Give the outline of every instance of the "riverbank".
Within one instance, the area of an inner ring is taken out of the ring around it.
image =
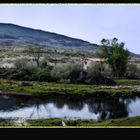
[[[116,86],[106,86],[102,85],[98,86],[94,85],[85,85],[67,84],[50,83],[44,82],[27,82],[31,85],[29,86],[23,86],[21,81],[3,80],[2,78],[0,81],[0,94],[9,95],[25,95],[44,96],[48,96],[46,95],[53,96],[61,95],[72,96],[80,96],[84,97],[88,96],[103,97],[125,97],[140,96],[140,80],[130,80],[132,81],[126,80],[122,80],[124,81],[119,80],[117,81],[118,85]]]
[[[62,120],[65,124],[65,126],[86,126],[91,127],[89,126],[93,127],[92,126],[98,127],[96,126],[140,126],[140,117],[131,117],[133,118],[127,117],[129,118],[118,119],[110,120],[102,121],[86,120],[70,120],[54,119],[38,120],[27,120],[28,124],[30,124],[30,126],[62,126]]]
[[[65,120],[56,118],[52,119],[47,119],[29,120],[21,120],[4,119],[0,119],[0,127],[26,127],[24,128],[31,127],[38,127],[43,128],[47,127],[54,128],[79,128],[77,127],[84,128],[97,128],[95,127],[104,128],[111,127],[113,128],[118,127],[127,128],[136,127],[140,127],[140,117],[131,117],[133,118],[127,117],[129,118],[118,119],[102,121],[86,120]],[[66,125],[63,125],[64,124]]]

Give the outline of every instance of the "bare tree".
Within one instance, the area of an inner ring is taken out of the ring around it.
[[[42,47],[31,47],[30,46],[29,51],[32,55],[34,58],[33,59],[36,63],[38,68],[39,66],[40,68],[40,60],[43,55],[43,51]]]

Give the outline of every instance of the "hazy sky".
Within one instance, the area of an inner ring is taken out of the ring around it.
[[[57,5],[0,5],[0,23],[11,23],[21,25],[27,27],[31,27],[36,29],[40,29],[57,33],[65,35],[72,37],[82,39],[94,43],[100,44],[100,40],[103,38],[112,39],[110,38],[117,37],[120,42],[125,42],[125,46],[131,51],[136,53],[140,53],[140,26],[140,5],[62,5]]]

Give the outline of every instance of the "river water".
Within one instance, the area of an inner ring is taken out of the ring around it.
[[[90,97],[85,99],[79,98],[58,97],[54,98],[43,97],[43,98],[39,97],[21,96],[8,96],[6,95],[2,96],[1,94],[0,99],[0,118],[10,118],[17,119],[15,118],[22,119],[40,119],[53,118],[74,119],[87,119],[102,120],[111,119],[122,118],[127,117],[140,116],[140,98],[127,99],[117,98],[105,98],[103,99]]]

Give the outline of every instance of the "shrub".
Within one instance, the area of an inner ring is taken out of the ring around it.
[[[26,81],[30,80],[30,78],[31,72],[29,70],[25,69],[16,69],[10,70],[11,69],[7,70],[8,72],[7,79],[16,80],[28,80]]]
[[[126,78],[131,79],[140,79],[140,68],[135,64],[129,64],[127,68],[126,77]]]
[[[74,63],[67,63],[63,64],[57,64],[53,69],[51,72],[51,76],[55,78],[57,81],[67,83],[77,83],[79,79],[80,75],[81,71],[82,73],[82,68],[80,64]]]
[[[99,85],[97,84],[110,85],[116,85],[116,82],[112,79],[113,77],[112,71],[108,64],[100,62],[96,62],[98,63],[91,63],[93,64],[89,66],[87,70],[87,74],[86,78],[85,83],[90,84]]]
[[[43,59],[40,65],[41,68],[45,68],[48,67],[48,62],[45,58],[44,61]]]
[[[14,64],[15,68],[19,69],[23,69],[26,68],[28,60],[26,59],[16,59],[14,62]]]
[[[101,75],[105,77],[112,78],[113,76],[112,71],[108,64],[100,62],[95,62],[97,63],[93,63],[88,67],[87,72],[87,78],[90,78],[96,76],[100,76]]]
[[[113,86],[117,84],[116,83],[113,79],[105,77],[101,75],[96,75],[98,76],[94,76],[86,80],[87,85],[88,84],[99,85],[109,85]]]
[[[31,80],[32,78],[32,80],[41,81],[45,81],[50,82],[54,81],[52,77],[51,78],[50,70],[47,68],[37,68],[33,71],[32,76]]]

